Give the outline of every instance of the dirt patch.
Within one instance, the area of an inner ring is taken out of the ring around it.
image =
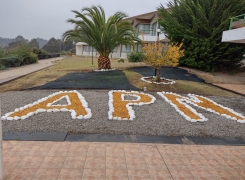
[[[183,80],[199,82],[205,82],[204,80],[199,78],[195,75],[188,73],[186,70],[175,67],[162,67],[161,70],[161,77],[168,79],[179,80]],[[128,70],[134,71],[141,74],[141,75],[146,77],[150,76],[154,76],[155,74],[155,69],[151,67],[143,66],[144,67],[131,68]]]
[[[179,67],[179,68],[187,70],[190,74],[193,74],[200,78],[206,80],[204,81],[208,83],[219,84],[245,84],[245,72],[239,72],[234,74],[230,74],[219,72],[215,72],[217,73],[212,74],[208,72],[204,72],[199,70],[185,67]]]
[[[159,84],[149,83],[141,81],[140,78],[143,76],[135,71],[125,70],[123,71],[131,84],[136,87],[142,90],[146,87],[147,91],[158,92],[163,91],[168,92],[172,92],[180,94],[186,94],[191,93],[199,95],[210,96],[215,96],[234,97],[241,97],[238,95],[233,93],[216,87],[205,83],[197,82],[182,80],[174,80],[177,82],[174,84],[169,85]]]

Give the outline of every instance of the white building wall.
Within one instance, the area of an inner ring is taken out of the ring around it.
[[[127,58],[128,53],[123,53],[122,51],[121,56],[120,58],[124,59],[128,59]]]
[[[222,42],[240,43],[245,43],[245,27],[241,28],[235,29],[224,31],[222,37]]]
[[[83,46],[81,45],[76,45],[76,55],[80,55],[78,56],[83,55],[83,51],[81,50],[83,50]]]
[[[111,58],[120,58],[121,50],[121,45],[118,46],[116,52],[114,49],[113,53],[112,53],[108,56]]]
[[[84,51],[82,55],[86,56],[90,56],[90,52],[86,52]],[[92,57],[92,54],[91,55]]]

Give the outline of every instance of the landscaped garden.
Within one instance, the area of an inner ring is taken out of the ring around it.
[[[119,12],[112,16],[106,21],[103,8],[92,6],[92,8],[84,8],[82,12],[73,11],[81,21],[71,19],[67,21],[76,24],[76,28],[65,32],[62,39],[68,42],[72,40],[76,42],[81,41],[95,48],[99,55],[98,61],[92,62],[92,58],[72,56],[55,62],[54,66],[29,75],[1,86],[2,113],[3,127],[3,133],[12,132],[54,132],[104,134],[111,134],[187,136],[245,137],[245,119],[244,115],[245,103],[244,97],[208,84],[202,79],[177,66],[180,64],[208,71],[225,70],[229,67],[233,68],[240,65],[242,54],[238,54],[235,60],[229,58],[243,47],[235,48],[225,57],[213,51],[213,44],[209,44],[211,49],[205,50],[201,53],[196,53],[201,49],[190,43],[189,36],[175,39],[166,46],[159,43],[149,43],[143,47],[143,62],[132,63],[126,60],[110,59],[109,55],[118,44],[134,45],[135,42],[142,43],[140,39],[136,36],[131,24],[121,20],[127,16],[123,13]],[[166,32],[174,32],[173,27],[164,21],[158,21],[166,26]],[[160,13],[171,19],[166,13],[169,13],[159,7]],[[188,5],[183,2],[183,8]],[[198,37],[198,42],[204,37]],[[197,54],[201,54],[198,60]]]
[[[58,132],[81,133],[124,134],[159,135],[172,135],[176,136],[180,135],[193,136],[220,136],[241,137],[245,136],[244,125],[238,122],[243,122],[241,113],[244,111],[245,103],[245,99],[238,95],[207,84],[197,77],[180,68],[163,68],[162,76],[166,75],[166,77],[173,79],[177,83],[169,85],[149,83],[140,80],[149,73],[154,74],[154,70],[143,63],[130,63],[126,61],[120,64],[116,59],[112,60],[112,67],[117,69],[113,71],[96,72],[97,66],[91,64],[91,58],[81,57],[69,57],[59,61],[56,61],[54,66],[48,68],[1,86],[1,91],[7,91],[0,94],[2,101],[2,113],[7,120],[2,121],[3,125],[3,132]],[[206,97],[206,103],[200,105],[199,100],[203,101],[202,96]],[[201,96],[187,96],[188,92]],[[73,86],[59,88],[59,85],[71,85]],[[5,113],[16,112],[12,117]],[[105,88],[100,86],[111,84],[112,85]],[[164,94],[163,91],[174,93],[172,94]],[[115,89],[125,90],[126,91],[114,91]],[[113,85],[110,81],[116,84],[114,90]],[[64,92],[58,93],[62,88]],[[77,89],[78,85],[84,86]],[[146,92],[143,91],[146,86]],[[92,85],[93,87],[85,88]],[[135,92],[136,89],[139,93]]]

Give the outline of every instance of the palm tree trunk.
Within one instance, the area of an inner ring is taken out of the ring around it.
[[[98,60],[98,68],[99,70],[104,69],[111,69],[111,65],[109,57],[99,57]]]

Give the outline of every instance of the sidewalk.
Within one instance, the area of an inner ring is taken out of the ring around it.
[[[245,179],[245,146],[189,145],[181,145],[148,143],[144,144],[132,143],[112,143],[82,142],[61,142],[39,141],[3,141],[4,167],[5,180],[22,179],[42,180],[49,179],[67,179],[71,180],[76,179],[101,179],[99,180],[111,179],[115,180],[142,179],[150,180],[157,179],[162,180],[185,179],[191,180],[198,179],[207,179],[211,180],[218,179],[227,179],[238,180]]]
[[[245,85],[241,84],[213,84],[220,87],[226,89],[239,93],[245,95]]]
[[[34,72],[48,67],[53,65],[53,63],[54,61],[63,59],[65,57],[57,57],[59,58],[54,58],[42,60],[39,60],[38,63],[24,66],[22,67],[15,68],[8,70],[4,71],[0,71],[0,84],[5,83],[7,82],[23,76]]]

